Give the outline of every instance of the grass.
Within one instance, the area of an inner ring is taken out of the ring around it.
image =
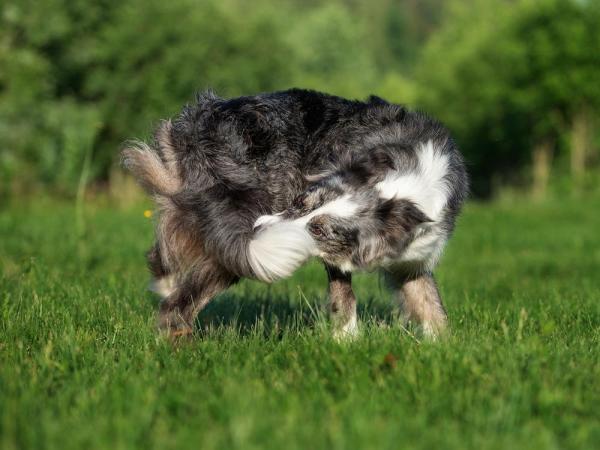
[[[354,342],[339,345],[330,338],[324,313],[326,276],[317,263],[305,267],[292,278],[271,286],[246,281],[215,300],[201,316],[197,338],[174,344],[155,333],[156,300],[144,289],[148,279],[142,255],[152,238],[151,221],[143,217],[143,206],[122,210],[98,203],[86,205],[83,217],[70,205],[44,199],[0,210],[0,449],[30,448],[67,449],[174,448],[417,448],[495,449],[518,448],[597,448],[600,437],[600,203],[597,199],[537,204],[472,204],[466,209],[437,273],[449,314],[452,333],[444,343],[424,343],[398,325],[391,296],[373,275],[360,275],[355,282],[362,320],[362,336]]]

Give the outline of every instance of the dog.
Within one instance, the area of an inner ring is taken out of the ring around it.
[[[123,164],[136,177],[158,206],[157,240],[147,255],[155,291],[164,297],[159,310],[159,327],[174,335],[191,334],[197,313],[215,296],[243,277],[270,282],[289,276],[311,256],[322,259],[328,274],[331,317],[336,338],[357,334],[356,302],[350,282],[353,271],[381,269],[399,296],[404,319],[419,324],[425,336],[436,337],[447,327],[447,317],[432,273],[454,226],[468,192],[468,177],[463,159],[447,129],[433,118],[373,96],[366,101],[349,100],[309,90],[293,89],[284,91],[223,100],[210,91],[201,94],[174,119],[161,122],[151,143],[134,142],[122,151]]]

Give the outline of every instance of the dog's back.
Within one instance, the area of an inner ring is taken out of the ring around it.
[[[209,254],[235,275],[271,279],[287,275],[307,257],[307,252],[299,249],[281,248],[290,265],[268,276],[255,264],[262,259],[250,251],[254,223],[259,216],[285,210],[306,189],[312,176],[342,170],[356,162],[375,158],[382,157],[401,174],[418,161],[417,150],[429,142],[435,147],[435,154],[443,154],[447,171],[443,175],[448,191],[444,197],[444,226],[450,231],[466,190],[466,178],[461,158],[447,132],[439,123],[423,115],[373,97],[366,102],[352,101],[311,91],[294,90],[224,100],[209,92],[198,96],[196,102],[186,106],[177,118],[160,126],[152,146],[141,145],[125,151],[125,164],[142,181],[142,185],[155,196],[162,209],[158,233],[159,248],[166,265],[178,270],[203,252]],[[300,246],[306,244],[306,236],[300,234],[285,237]],[[391,186],[399,187],[389,180],[379,185],[383,192]],[[385,176],[385,168],[369,168],[380,171],[379,178]]]

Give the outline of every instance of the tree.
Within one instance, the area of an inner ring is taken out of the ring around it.
[[[509,179],[531,160],[534,194],[541,196],[545,191],[553,155],[581,111],[597,114],[600,102],[598,54],[600,34],[598,8],[591,2],[552,0],[530,1],[473,2],[471,10],[455,7],[452,15],[439,34],[428,44],[418,75],[421,87],[420,101],[425,108],[437,113],[447,122],[455,133],[473,168],[475,190],[482,194],[490,193],[494,179]]]
[[[104,0],[91,4],[84,0],[50,0],[42,3],[24,0],[16,3],[6,2],[0,10],[0,112],[0,192],[9,190],[15,181],[23,189],[50,183],[61,191],[72,192],[79,183],[86,159],[98,137],[100,118],[92,99],[84,96],[83,85],[95,62],[90,58],[98,29],[110,19],[116,1]]]

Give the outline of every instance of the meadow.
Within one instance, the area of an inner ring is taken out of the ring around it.
[[[318,262],[310,263],[291,278],[270,286],[246,280],[219,297],[200,315],[194,339],[171,341],[155,331],[156,298],[146,290],[148,279],[143,253],[152,241],[152,220],[143,216],[147,203],[125,208],[98,199],[78,207],[68,202],[42,198],[18,203],[15,199],[0,210],[0,449],[246,448],[503,449],[597,448],[600,435],[600,198],[549,200],[537,204],[517,198],[512,201],[468,204],[436,274],[448,312],[452,332],[443,342],[424,342],[413,329],[400,326],[392,297],[376,274],[357,275],[354,282],[362,325],[359,339],[341,344],[330,338],[326,315],[326,276]]]

